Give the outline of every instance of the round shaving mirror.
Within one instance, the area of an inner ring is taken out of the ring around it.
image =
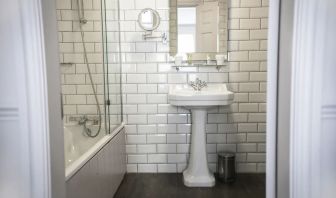
[[[139,13],[138,17],[138,21],[139,25],[143,30],[148,31],[152,31],[158,28],[158,27],[160,23],[160,17],[158,12],[150,8],[145,8]]]

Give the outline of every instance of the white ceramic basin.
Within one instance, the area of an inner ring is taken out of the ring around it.
[[[227,90],[226,84],[211,84],[204,88],[200,91],[196,91],[188,85],[171,85],[169,92],[169,100],[170,104],[177,106],[183,106],[187,107],[200,106],[208,107],[215,106],[228,105],[232,103],[234,97],[233,93]]]
[[[211,187],[215,185],[215,179],[213,174],[208,167],[206,147],[206,141],[205,130],[207,113],[207,109],[215,106],[230,105],[233,101],[233,93],[227,90],[226,84],[212,84],[205,87],[200,91],[196,91],[188,85],[174,85],[170,87],[169,96],[169,103],[176,106],[183,106],[191,110],[192,118],[191,150],[190,158],[187,169],[183,173],[183,180],[185,185],[189,187]]]

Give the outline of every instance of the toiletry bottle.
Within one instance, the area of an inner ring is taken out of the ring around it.
[[[209,65],[211,64],[211,58],[209,54],[207,54],[207,58],[206,61],[207,59],[206,64]]]
[[[187,62],[190,66],[192,63],[192,54],[191,53],[187,53]]]

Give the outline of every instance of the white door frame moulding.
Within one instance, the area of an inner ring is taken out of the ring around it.
[[[294,15],[293,17],[294,9],[294,0],[281,0],[280,7],[279,40],[278,67],[278,85],[277,112],[277,132],[276,136],[277,142],[277,176],[276,174],[277,180],[276,193],[277,197],[282,198],[282,197],[289,198],[289,191],[290,153],[290,113],[291,91],[291,75],[292,67],[293,25]]]
[[[58,62],[57,45],[56,12],[55,1],[47,2],[40,0],[20,0],[20,5],[22,24],[22,36],[24,44],[26,90],[27,90],[27,104],[28,110],[27,114],[29,129],[31,172],[31,194],[32,198],[62,198],[65,194],[63,144],[54,145],[58,142],[63,143],[62,124],[60,113],[60,100],[59,95],[60,91],[59,66]],[[57,131],[54,130],[61,129]]]
[[[266,143],[267,141],[266,166],[266,198],[276,198],[277,188],[277,112],[278,90],[278,75],[279,37],[280,11],[280,0],[271,0],[269,8],[269,20],[268,24],[269,28],[268,33],[268,53],[267,57],[268,61],[267,78],[267,116],[267,136]]]
[[[50,198],[51,194],[50,160],[48,118],[48,108],[46,72],[46,66],[44,54],[44,44],[43,31],[41,22],[41,5],[39,1],[33,0],[28,1],[20,0],[19,3],[21,16],[21,20],[24,62],[25,65],[24,70],[25,89],[27,103],[27,115],[26,119],[28,128],[26,129],[29,134],[30,163],[31,197],[43,197]]]
[[[48,104],[48,111],[49,147],[49,163],[51,184],[50,193],[52,198],[65,198],[65,176],[64,153],[63,123],[61,113],[61,89],[59,60],[58,37],[56,10],[56,0],[47,1],[41,0],[35,0],[40,3],[39,8],[40,6],[40,23],[44,40],[44,52],[45,62],[44,66],[47,90],[45,94]]]

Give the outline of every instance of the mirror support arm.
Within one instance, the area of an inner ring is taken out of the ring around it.
[[[152,31],[148,31],[143,34],[143,38],[144,40],[155,39],[162,39],[163,44],[164,43],[167,43],[167,35],[166,33],[162,33],[161,36],[153,36],[153,32]]]

